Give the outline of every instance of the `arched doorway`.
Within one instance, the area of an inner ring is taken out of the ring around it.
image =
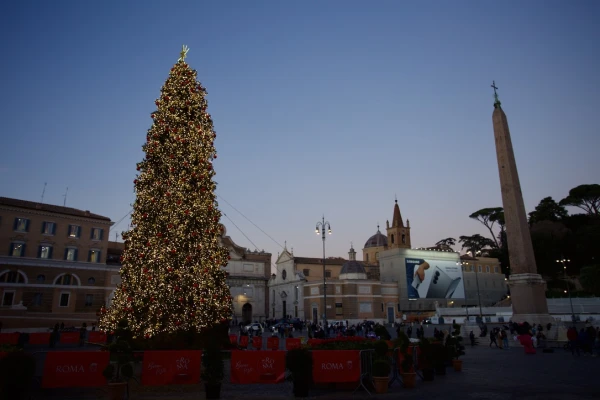
[[[247,323],[251,323],[252,321],[252,305],[249,303],[245,303],[242,308],[242,322]]]

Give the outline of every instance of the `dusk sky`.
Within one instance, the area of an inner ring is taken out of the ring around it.
[[[313,229],[324,213],[334,232],[327,239],[327,256],[346,256],[352,241],[359,255],[366,240],[391,218],[396,195],[404,218],[410,219],[413,247],[430,246],[442,238],[488,232],[468,215],[481,208],[502,206],[492,126],[493,79],[508,118],[527,212],[532,211],[544,196],[562,200],[575,185],[600,183],[600,133],[596,118],[600,109],[600,2],[596,1],[318,1],[7,1],[0,14],[1,90],[0,196],[39,201],[46,182],[44,202],[61,205],[68,186],[66,205],[106,216],[116,222],[128,214],[134,201],[133,184],[155,101],[184,43],[190,48],[187,60],[208,92],[208,105],[217,132],[215,164],[218,200],[227,232],[239,246],[269,250],[275,259],[285,240],[297,256],[322,257],[322,242]],[[128,226],[128,216],[111,230],[111,240]]]

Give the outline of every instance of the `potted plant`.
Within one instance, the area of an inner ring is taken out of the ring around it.
[[[421,353],[422,366],[423,378],[424,381],[434,381],[434,356],[433,352],[432,343],[426,338],[421,338],[419,341],[419,346]]]
[[[8,352],[0,361],[0,399],[20,400],[29,398],[27,393],[32,386],[32,382],[35,371],[35,359],[30,355],[19,350]]]
[[[293,384],[293,393],[295,397],[308,397],[309,388],[312,381],[312,355],[308,349],[304,348],[296,348],[288,351],[286,355],[286,367],[291,373]]]
[[[458,359],[465,354],[465,348],[462,343],[463,339],[460,333],[460,325],[455,323],[453,326],[453,330],[452,335],[447,338],[446,345],[449,349],[449,353],[452,359],[452,363],[454,370],[458,372],[462,371],[462,360]]]
[[[391,370],[391,366],[389,361],[385,359],[376,359],[373,363],[372,370],[373,380],[375,388],[376,393],[387,393],[389,382],[389,377]]]
[[[209,345],[203,350],[202,357],[202,370],[201,377],[205,385],[206,399],[219,399],[220,397],[221,386],[224,376],[224,366],[221,351],[218,346],[213,344],[214,345]]]
[[[389,377],[391,370],[391,363],[388,355],[389,349],[387,342],[384,340],[380,340],[374,343],[374,358],[372,372],[375,389],[376,393],[387,393],[389,382]]]
[[[414,370],[414,365],[413,367],[414,360],[412,355],[406,352],[402,352],[403,358],[401,365],[401,370],[403,386],[406,388],[414,388],[416,381],[416,374]]]
[[[109,400],[121,400],[127,392],[128,399],[128,381],[132,378],[134,373],[133,364],[134,361],[133,352],[128,342],[122,339],[120,339],[114,342],[105,347],[110,352],[111,360],[103,371],[103,376],[108,380]]]

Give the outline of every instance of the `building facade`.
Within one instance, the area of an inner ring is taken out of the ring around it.
[[[232,318],[235,323],[261,322],[268,318],[269,296],[268,284],[270,276],[272,254],[262,251],[251,251],[235,244],[223,228],[223,235],[220,242],[229,249],[230,260],[225,268],[229,275],[227,280],[233,299],[233,314]]]
[[[304,285],[304,301],[305,319],[310,320],[316,323],[324,317],[323,313],[325,308],[326,319],[329,323],[337,321],[348,321],[349,325],[368,320],[373,320],[393,322],[398,318],[397,309],[398,298],[395,284],[382,282],[375,279],[369,279],[364,263],[357,261],[354,249],[350,248],[348,260],[343,263],[339,275],[332,279],[327,280],[326,288],[326,303],[325,299],[323,282],[316,281],[308,282]]]
[[[312,315],[310,310],[306,308],[304,298],[306,283],[323,282],[323,258],[294,257],[293,251],[289,251],[286,244],[283,251],[279,254],[275,264],[277,273],[272,274],[268,284],[270,293],[270,318],[278,319],[287,317],[292,318],[311,319]],[[337,257],[325,259],[325,276],[327,281],[338,278],[342,269],[343,263],[347,260]]]
[[[108,234],[112,223],[110,218],[77,209],[8,198],[0,198],[0,291],[1,295],[0,318],[4,328],[46,328],[62,322],[67,326],[79,326],[83,323],[91,324],[97,320],[96,312],[107,303],[119,280],[119,266],[107,264]]]

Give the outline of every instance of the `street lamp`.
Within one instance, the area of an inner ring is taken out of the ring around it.
[[[478,270],[477,265],[474,265],[475,274],[476,278],[476,284],[478,296],[478,302],[480,313],[480,319],[484,320],[483,319],[483,315],[481,303],[480,291],[478,279]],[[479,249],[476,253],[471,251],[467,252],[470,253],[476,260],[476,255],[480,254],[481,252]]]
[[[468,298],[466,288],[465,290],[465,301],[466,305],[465,307],[466,313],[466,317],[468,323],[469,320],[469,315],[468,302]],[[462,266],[465,265],[467,266],[467,271],[468,269],[468,264],[469,263],[465,262],[460,261],[462,262],[457,262],[456,265],[460,265],[462,270]]]
[[[560,260],[556,260],[556,262],[562,264],[564,273],[564,279],[566,284],[567,290],[565,291],[568,295],[570,303],[571,310],[572,316],[571,314],[572,322],[575,323],[575,316],[574,311],[571,294],[570,293],[570,289],[569,282],[567,278],[566,263],[571,261],[568,259],[562,259]]]
[[[326,332],[327,330],[326,304],[326,269],[325,247],[326,231],[329,235],[332,233],[330,223],[324,219],[324,215],[321,221],[317,222],[315,231],[317,234],[322,233],[323,251],[323,298],[324,296],[323,312],[324,328]]]

